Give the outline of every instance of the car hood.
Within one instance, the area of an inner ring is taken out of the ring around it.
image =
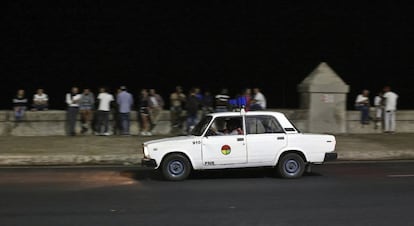
[[[188,136],[181,136],[166,138],[158,139],[147,141],[142,144],[146,145],[163,144],[171,144],[180,143],[188,141],[191,141],[195,139],[197,137],[195,136],[190,135]]]

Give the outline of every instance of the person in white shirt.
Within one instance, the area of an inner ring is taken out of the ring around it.
[[[384,86],[384,96],[383,94],[384,102],[384,112],[385,110],[384,117],[384,132],[387,133],[394,133],[395,131],[396,125],[395,120],[396,122],[396,117],[395,113],[397,109],[397,101],[399,96],[391,90],[390,86],[386,86],[385,88]]]
[[[369,94],[369,90],[365,89],[364,89],[361,94],[358,95],[355,101],[355,108],[361,112],[361,116],[360,120],[361,124],[369,124],[369,113],[370,107]]]
[[[99,101],[97,112],[97,119],[95,131],[96,135],[103,135],[107,136],[110,135],[109,130],[108,132],[109,124],[109,118],[111,107],[111,102],[115,100],[113,96],[113,95],[108,93],[105,88],[101,88],[100,91],[99,95],[97,97],[98,103]],[[104,127],[102,133],[102,126]]]
[[[42,88],[38,88],[36,94],[33,95],[33,106],[32,104],[33,109],[31,109],[35,111],[40,110],[38,111],[44,110],[48,110],[48,103],[49,99],[47,94],[46,94]]]
[[[71,137],[76,135],[76,131],[75,130],[76,126],[77,116],[79,112],[79,102],[82,96],[79,92],[79,91],[78,87],[71,87],[71,92],[66,94],[66,102],[68,106],[67,112],[68,128],[68,133]]]
[[[253,91],[253,97],[251,101],[250,110],[265,110],[267,106],[266,99],[262,92],[261,92],[259,88],[254,88]]]
[[[158,119],[159,114],[160,114],[163,109],[164,105],[164,101],[162,97],[157,93],[155,89],[150,89],[149,92],[149,104],[151,124],[155,123]]]

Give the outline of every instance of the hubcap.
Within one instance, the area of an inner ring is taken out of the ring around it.
[[[169,171],[171,174],[175,176],[179,176],[183,174],[185,169],[185,168],[182,162],[176,160],[169,162]]]
[[[300,168],[300,167],[297,161],[293,160],[290,160],[286,161],[286,162],[284,166],[286,172],[290,174],[295,174]]]

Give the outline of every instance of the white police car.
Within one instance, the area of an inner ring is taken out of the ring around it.
[[[252,111],[246,112],[242,110],[238,112],[211,113],[202,119],[192,131],[190,135],[148,141],[143,143],[144,158],[142,160],[142,165],[159,169],[166,180],[183,180],[187,178],[192,170],[258,167],[273,167],[282,178],[296,178],[301,177],[307,167],[313,164],[321,164],[326,161],[334,160],[338,157],[335,152],[336,140],[333,135],[319,134],[309,134],[301,133],[286,117],[283,113],[267,111]]]

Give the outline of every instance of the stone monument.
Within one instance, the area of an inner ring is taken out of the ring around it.
[[[327,133],[346,133],[346,96],[349,91],[349,87],[335,72],[326,62],[321,62],[298,86],[298,91],[300,94],[300,108],[308,110],[307,115],[307,128],[304,132]]]

